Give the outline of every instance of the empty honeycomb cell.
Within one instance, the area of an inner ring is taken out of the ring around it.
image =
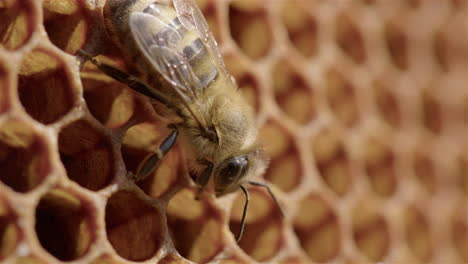
[[[201,200],[196,200],[194,190],[182,189],[171,199],[168,205],[167,212],[169,231],[173,242],[178,252],[184,257],[196,263],[205,263],[213,259],[221,250],[223,246],[221,239],[222,229],[221,221],[219,213],[214,210]]]
[[[294,218],[294,230],[300,242],[302,247],[307,254],[313,261],[320,262],[328,261],[335,257],[339,254],[341,246],[340,228],[337,215],[335,213],[333,208],[319,196],[316,194],[311,194],[304,198],[300,203],[297,215]]]
[[[246,65],[239,62],[239,58],[232,56],[226,56],[225,61],[228,71],[235,79],[239,88],[245,99],[254,110],[258,113],[260,109],[261,98],[260,94],[260,88],[256,76],[252,75]]]
[[[399,26],[393,23],[387,23],[384,30],[385,40],[389,57],[393,65],[397,68],[401,70],[407,70],[409,62],[408,61],[408,38],[406,34],[403,29]]]
[[[92,64],[90,63],[86,63],[81,73],[81,78],[84,90],[84,98],[90,111],[94,117],[107,127],[112,128],[120,127],[127,123],[133,115],[135,111],[135,100],[133,92],[129,88],[105,75]],[[118,67],[121,66],[107,58],[98,56],[96,59],[103,63],[104,63]]]
[[[405,228],[406,240],[409,248],[413,254],[415,256],[423,263],[429,263],[431,259],[432,255],[432,247],[431,234],[426,217],[420,211],[415,208],[409,208],[404,212]]]
[[[282,22],[287,31],[289,39],[294,46],[296,50],[306,57],[310,57],[316,54],[318,49],[318,40],[317,42],[319,28],[316,19],[301,6],[298,1],[292,0],[294,1],[283,1],[283,4],[281,8],[281,14]]]
[[[44,19],[43,23],[49,38],[53,44],[66,52],[70,54],[75,54],[77,50],[81,48],[84,44],[88,30],[89,25],[81,6],[82,1],[73,0],[57,1],[49,0],[45,0],[42,5],[43,9]]]
[[[344,14],[337,15],[336,24],[336,40],[338,47],[356,63],[361,64],[366,61],[366,51],[362,34],[357,26],[348,16]]]
[[[353,239],[358,250],[371,261],[375,262],[383,260],[385,256],[389,253],[391,245],[390,237],[390,233],[386,219],[381,214],[376,207],[365,201],[372,201],[372,197],[360,202],[358,202],[353,209],[352,218]]]
[[[418,152],[414,154],[413,161],[413,168],[416,178],[424,189],[428,192],[432,194],[436,191],[436,183],[435,166],[433,160],[426,154],[422,152]]]
[[[377,80],[379,81],[375,81],[373,86],[375,93],[375,101],[377,108],[379,114],[386,123],[393,127],[400,127],[402,120],[402,112],[400,108],[399,101],[398,97],[386,83],[382,80]]]
[[[264,176],[264,178],[286,192],[291,191],[299,185],[300,185],[303,175],[300,155],[296,146],[291,137],[285,129],[278,124],[272,121],[268,121],[261,129],[259,135],[259,140],[264,144],[266,153],[270,160],[270,164]]]
[[[51,165],[49,159],[49,150],[43,138],[36,134],[27,123],[15,120],[10,120],[0,125],[0,181],[14,190],[18,192],[27,192],[32,190],[42,183],[45,178],[51,170]]]
[[[303,77],[294,70],[293,66],[290,62],[283,60],[279,60],[275,65],[271,72],[275,99],[282,111],[290,118],[300,124],[304,125],[311,121],[316,115],[316,107],[314,95],[311,88]]]
[[[375,193],[380,196],[387,197],[394,194],[398,185],[395,166],[396,160],[395,154],[388,143],[387,145],[388,139],[382,139],[374,137],[369,137],[366,142],[364,148],[364,162],[367,175],[371,186]]]
[[[239,0],[234,0],[229,7],[229,20],[230,32],[232,37],[244,54],[253,59],[259,59],[266,56],[270,52],[273,39],[273,33],[267,17],[266,11],[260,8],[259,9],[255,8],[252,10],[245,8],[240,9],[238,4]],[[243,0],[240,1],[245,2],[247,6],[249,4]]]
[[[464,262],[468,262],[468,223],[466,215],[467,215],[466,204],[461,201],[454,212],[453,217],[451,229],[452,240],[454,247],[460,258]]]
[[[114,164],[114,156],[110,140],[101,132],[84,120],[79,120],[70,124],[62,129],[59,134],[59,147],[60,157],[70,179],[76,182],[83,187],[92,190],[98,190],[108,185],[112,179],[115,171]]]
[[[5,0],[0,2],[0,46],[1,46],[9,50],[16,50],[20,48],[28,42],[35,30],[35,25],[37,25],[37,16],[36,11],[30,1],[25,1]]]
[[[42,123],[49,124],[58,120],[72,109],[74,101],[72,90],[71,78],[65,69],[66,65],[50,52],[44,49],[36,49],[26,55],[21,66],[18,83],[18,93],[22,104],[30,116]]]
[[[324,88],[327,99],[329,106],[333,113],[336,118],[344,125],[350,127],[355,125],[359,119],[359,115],[357,106],[356,97],[353,84],[343,76],[343,74],[335,70],[329,70],[325,76],[326,83]]]
[[[105,213],[106,232],[108,239],[119,256],[132,261],[142,261],[147,260],[155,255],[162,245],[163,241],[162,228],[163,222],[162,217],[157,210],[146,202],[142,200],[132,193],[127,191],[119,191],[111,196],[107,202]]]
[[[427,130],[435,134],[440,134],[443,128],[443,119],[441,107],[440,103],[437,100],[429,91],[424,91],[421,97],[422,99],[422,110],[423,118],[422,118],[424,126]]]
[[[54,188],[41,197],[35,213],[35,230],[40,244],[51,254],[58,259],[64,261],[69,261],[76,260],[85,255],[92,244],[96,234],[93,228],[95,225],[93,217],[95,209],[89,201],[85,201],[69,190]]]
[[[13,253],[17,246],[20,240],[20,231],[18,227],[15,222],[17,218],[13,213],[4,200],[0,200],[0,260],[4,259],[8,257]]]
[[[345,195],[351,187],[353,179],[352,173],[350,169],[350,163],[349,156],[347,152],[342,138],[332,128],[323,129],[323,130],[313,138],[311,147],[320,175],[328,186],[337,194],[341,196]]]
[[[283,245],[283,233],[282,218],[280,210],[276,205],[268,193],[263,190],[261,192],[258,188],[249,188],[250,200],[246,218],[244,233],[239,245],[247,254],[257,261],[264,262],[274,257],[279,251]],[[239,231],[241,219],[245,201],[245,196],[239,192],[238,196],[231,210],[230,228],[233,235],[237,235]]]

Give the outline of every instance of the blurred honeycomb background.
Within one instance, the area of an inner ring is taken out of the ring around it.
[[[151,177],[135,185],[126,174],[135,171],[140,161],[158,145],[168,132],[166,119],[146,99],[104,75],[89,63],[81,67],[74,54],[81,48],[131,73],[135,70],[123,60],[122,53],[107,37],[102,25],[102,10],[106,0],[0,0],[0,263],[7,263],[178,263],[328,263],[333,264],[390,263],[468,263],[468,88],[468,2],[461,0],[336,0],[198,0],[219,43],[229,71],[233,74],[246,98],[256,111],[261,141],[272,160],[266,174],[258,179],[271,183],[285,211],[284,219],[263,188],[250,188],[251,202],[244,238],[236,245],[233,233],[237,233],[244,198],[241,191],[218,199],[208,196],[196,202],[194,185],[187,175],[182,146],[176,145]]]

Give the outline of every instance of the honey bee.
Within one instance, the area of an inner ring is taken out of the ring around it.
[[[248,180],[253,176],[263,173],[267,165],[267,160],[257,142],[257,131],[253,111],[242,96],[233,78],[227,71],[216,42],[210,31],[202,13],[192,0],[173,0],[172,6],[169,2],[150,0],[107,0],[104,10],[104,22],[107,32],[121,50],[128,61],[138,67],[143,77],[138,78],[112,66],[101,63],[84,51],[78,51],[81,57],[92,62],[104,73],[135,90],[164,105],[180,118],[169,126],[173,130],[163,141],[157,150],[142,161],[136,174],[136,180],[141,180],[153,171],[159,162],[179,138],[187,150],[190,164],[202,169],[197,173],[195,181],[200,194],[210,183],[217,197],[242,189],[246,198],[239,232],[236,237],[237,242],[242,238],[249,198],[248,190],[243,185],[248,184],[265,187],[281,211],[278,201],[267,184]]]

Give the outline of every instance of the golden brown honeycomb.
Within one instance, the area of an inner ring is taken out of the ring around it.
[[[209,195],[196,201],[196,191],[185,166],[183,145],[176,145],[150,177],[135,184],[127,175],[135,172],[143,159],[157,147],[167,134],[167,118],[146,99],[106,76],[89,63],[81,67],[75,53],[83,48],[102,61],[132,73],[136,67],[125,62],[123,54],[107,36],[103,26],[102,9],[107,0],[0,0],[0,263],[7,263],[154,263],[319,263],[342,264],[367,263],[468,263],[468,91],[466,87],[468,64],[468,3],[458,0],[373,0],[339,1],[302,0],[198,0],[219,43],[228,68],[256,113],[260,140],[272,162],[261,179],[271,183],[285,212],[284,218],[267,192],[259,187],[250,187],[251,201],[243,240],[236,244],[234,237],[239,228],[244,198],[241,192],[216,199]]]

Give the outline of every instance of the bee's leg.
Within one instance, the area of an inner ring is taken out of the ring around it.
[[[272,191],[270,187],[267,183],[256,182],[252,181],[248,181],[249,184],[256,186],[258,186],[266,188],[268,192],[273,199],[275,203],[279,209],[282,216],[284,217],[284,213],[282,208],[279,202],[276,197]]]
[[[196,179],[196,183],[199,188],[197,193],[195,199],[198,200],[201,193],[203,192],[204,188],[207,184],[212,173],[213,165],[214,164],[208,161],[204,161],[207,167],[203,170],[202,174]]]
[[[240,185],[241,190],[244,192],[246,200],[245,201],[243,212],[240,225],[240,229],[236,237],[236,241],[238,244],[241,239],[244,231],[245,225],[246,215],[250,198],[249,194],[247,190],[244,186]]]
[[[163,104],[172,109],[176,109],[168,99],[159,91],[151,87],[147,84],[141,80],[136,77],[129,74],[113,66],[99,62],[89,54],[82,50],[78,50],[78,55],[82,57],[86,60],[90,61],[100,70],[105,74],[114,79],[126,85],[132,89],[157,101]]]
[[[177,139],[178,133],[177,127],[174,129],[159,146],[155,153],[148,155],[140,164],[134,177],[134,181],[139,181],[145,179],[153,170],[156,166],[159,161],[164,157],[174,145]]]

